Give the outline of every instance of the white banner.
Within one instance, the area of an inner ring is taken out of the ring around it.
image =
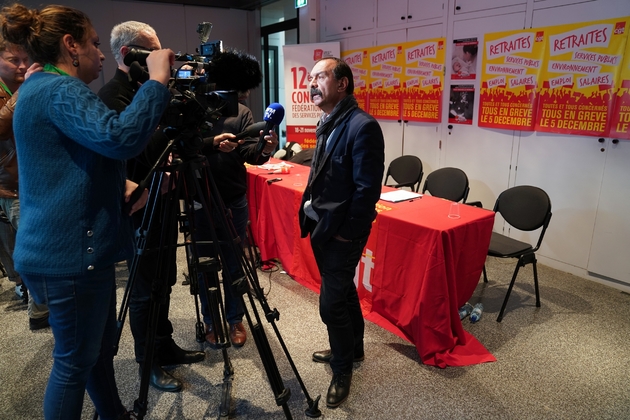
[[[312,68],[317,60],[327,57],[340,57],[340,46],[339,42],[290,45],[283,46],[285,83],[285,114],[287,129],[287,142],[297,142],[304,148],[315,148],[316,138],[315,131],[317,121],[321,114],[321,110],[311,102],[308,77]]]

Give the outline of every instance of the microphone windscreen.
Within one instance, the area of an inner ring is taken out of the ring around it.
[[[278,103],[271,103],[265,111],[264,118],[265,121],[273,123],[273,125],[279,125],[282,121],[284,117],[285,111],[282,105]]]
[[[258,87],[262,81],[262,73],[259,62],[254,56],[242,51],[233,49],[220,52],[217,55],[212,61],[208,73],[209,81],[215,83],[218,90],[234,90],[242,92]]]

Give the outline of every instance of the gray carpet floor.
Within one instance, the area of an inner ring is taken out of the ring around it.
[[[489,284],[480,282],[470,302],[483,302],[485,310],[480,321],[474,325],[464,319],[464,327],[481,341],[497,358],[496,362],[464,367],[437,368],[423,365],[413,345],[372,323],[366,322],[366,360],[355,365],[351,396],[340,408],[330,410],[321,403],[322,419],[630,419],[630,294],[539,265],[542,308],[535,307],[531,266],[522,269],[502,323],[495,321],[516,261],[488,259]],[[0,282],[0,418],[16,420],[41,419],[43,394],[51,366],[53,339],[50,329],[29,332],[26,306],[15,296],[13,284],[4,278]],[[149,390],[147,419],[217,419],[223,380],[222,352],[197,344],[194,333],[195,307],[188,288],[180,282],[173,289],[170,317],[175,327],[175,341],[184,348],[206,350],[205,362],[175,368],[173,374],[185,382],[184,391],[174,394]],[[276,324],[311,397],[324,396],[332,375],[329,366],[311,362],[311,352],[327,348],[327,335],[318,315],[318,296],[294,281],[279,269],[275,271],[258,273],[270,307],[279,309],[280,319]],[[288,417],[277,404],[252,337],[241,349],[229,348],[227,352],[235,370],[230,418],[257,419],[282,419]],[[125,325],[115,365],[120,394],[124,404],[131,407],[138,396],[139,381],[129,328]],[[292,395],[287,405],[294,419],[305,418],[306,400],[270,324],[264,323],[275,359],[285,385]],[[119,304],[125,287],[127,271],[119,266]],[[94,411],[90,401],[86,396],[83,419],[91,419]]]

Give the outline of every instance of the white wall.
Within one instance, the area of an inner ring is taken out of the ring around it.
[[[388,161],[403,153],[416,154],[425,162],[425,176],[432,170],[445,166],[458,166],[469,175],[471,186],[469,201],[481,200],[486,208],[492,208],[497,196],[508,187],[525,184],[536,185],[546,190],[552,200],[554,216],[538,256],[541,263],[625,290],[630,291],[630,260],[627,255],[630,244],[630,189],[625,186],[630,178],[630,166],[624,157],[630,157],[630,140],[613,143],[614,139],[486,129],[476,125],[468,126],[456,125],[449,129],[447,121],[448,95],[444,95],[444,122],[440,124],[398,124],[394,122],[381,122],[388,146],[386,156]],[[317,9],[320,23],[310,30],[309,38],[312,42],[340,41],[344,50],[443,36],[447,38],[447,48],[452,48],[452,39],[478,37],[482,46],[484,34],[501,31],[590,21],[630,15],[630,0],[311,0],[308,7]],[[524,240],[530,240],[533,236],[509,230],[498,216],[494,229]],[[409,147],[408,140],[420,136],[424,147],[414,149]],[[313,10],[303,14],[313,16]]]

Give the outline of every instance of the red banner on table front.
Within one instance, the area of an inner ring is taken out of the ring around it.
[[[415,344],[423,363],[440,367],[469,365],[497,360],[474,337],[464,330],[457,311],[472,295],[478,283],[485,260],[494,222],[494,213],[471,206],[463,206],[460,210],[460,219],[449,219],[450,201],[424,195],[421,199],[398,203],[378,202],[376,208],[378,214],[356,271],[355,280],[364,317]],[[284,270],[296,281],[316,292],[320,290],[321,280],[308,237],[301,238],[298,217],[298,210],[310,169],[296,164],[288,175],[282,174],[280,182],[268,183],[267,179],[278,176],[268,173],[268,169],[248,167],[248,196],[252,231],[263,260],[279,258]]]
[[[614,91],[621,67],[630,22],[630,18],[625,17],[592,22],[548,27],[544,29],[548,33],[544,67],[541,77],[542,82],[535,128],[538,131],[578,135],[605,136],[608,132],[614,100]]]

